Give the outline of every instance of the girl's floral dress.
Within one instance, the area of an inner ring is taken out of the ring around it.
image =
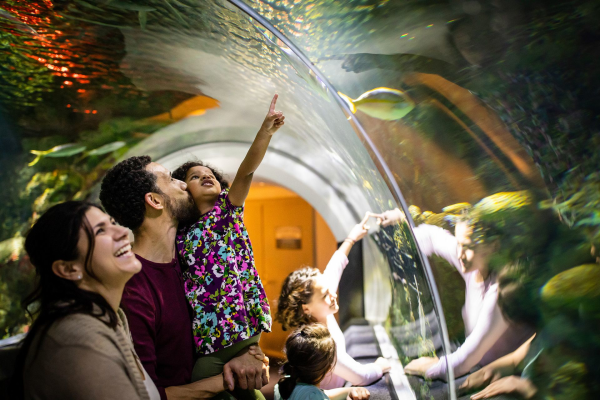
[[[184,275],[186,296],[193,310],[193,331],[197,354],[210,354],[258,334],[263,331],[270,332],[272,320],[270,313],[270,307],[261,281],[255,268],[252,247],[243,219],[244,208],[232,205],[228,198],[228,189],[221,192],[213,209],[200,217],[199,221],[179,231],[176,240],[177,249],[184,265],[189,266]]]

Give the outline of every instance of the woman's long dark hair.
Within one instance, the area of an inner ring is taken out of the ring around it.
[[[335,364],[336,356],[336,345],[327,328],[320,324],[316,323],[302,326],[291,333],[286,340],[285,349],[287,360],[282,367],[282,371],[285,376],[278,381],[279,393],[283,399],[288,399],[291,395],[297,383],[300,382],[313,385],[318,385],[333,368]]]
[[[85,258],[85,271],[91,278],[96,278],[91,265],[95,239],[93,231],[86,217],[86,212],[93,207],[99,207],[91,203],[79,201],[68,201],[52,207],[41,216],[28,233],[25,242],[25,247],[31,262],[36,267],[36,288],[22,303],[32,318],[36,317],[23,343],[17,359],[10,390],[12,399],[24,399],[23,375],[26,359],[35,338],[39,337],[36,352],[40,346],[46,333],[53,323],[66,316],[77,313],[87,314],[96,317],[108,326],[115,329],[118,321],[116,314],[104,298],[99,294],[78,288],[75,282],[57,276],[52,269],[53,263],[58,260],[73,261],[80,257],[78,246],[81,230],[87,235],[88,248]]]

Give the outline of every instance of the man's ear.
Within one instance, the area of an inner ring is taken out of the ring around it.
[[[52,272],[59,277],[67,280],[78,281],[83,278],[83,269],[81,265],[75,261],[55,260],[52,265]]]
[[[161,210],[164,209],[164,201],[163,196],[160,195],[154,192],[150,192],[145,194],[145,201],[148,206],[157,210]]]

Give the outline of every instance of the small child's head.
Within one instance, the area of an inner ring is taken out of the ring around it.
[[[288,399],[298,382],[314,385],[318,385],[333,368],[335,364],[336,356],[336,345],[327,328],[321,324],[309,324],[301,327],[293,331],[286,340],[285,349],[287,360],[282,367],[282,372],[285,376],[279,380],[279,391],[283,399]]]
[[[317,268],[304,267],[289,274],[283,284],[279,299],[276,320],[282,324],[283,330],[286,330],[317,321],[321,321],[331,314],[335,314],[339,309],[336,293],[330,292],[328,282],[325,282],[324,277]]]
[[[188,190],[196,202],[206,197],[217,197],[222,190],[229,187],[228,183],[221,172],[211,166],[200,161],[188,161],[177,168],[172,174],[173,178],[183,181],[187,184]]]

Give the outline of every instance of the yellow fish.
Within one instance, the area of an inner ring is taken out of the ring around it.
[[[401,119],[414,109],[416,103],[411,99],[402,91],[395,89],[380,87],[366,92],[354,100],[340,92],[338,92],[342,99],[346,101],[353,114],[357,109],[372,117],[388,121]]]

